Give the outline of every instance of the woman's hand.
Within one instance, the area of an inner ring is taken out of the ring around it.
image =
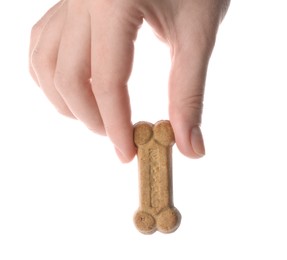
[[[132,68],[134,45],[138,30],[144,19],[151,25],[158,36],[170,46],[172,63],[169,81],[169,107],[170,121],[173,127],[178,148],[185,155],[192,158],[199,158],[205,154],[203,139],[200,129],[205,80],[209,59],[212,52],[218,27],[228,8],[229,0],[74,0],[66,0],[58,3],[48,11],[32,29],[30,51],[30,67],[31,75],[60,113],[80,120],[86,124],[88,128],[99,134],[107,135],[113,143],[120,158],[124,162],[128,162],[134,157],[136,150],[133,141],[133,127],[131,121],[131,112],[127,84]]]

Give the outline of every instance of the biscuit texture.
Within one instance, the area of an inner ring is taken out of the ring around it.
[[[139,231],[145,234],[151,234],[158,230],[159,231],[165,233],[170,233],[176,230],[180,224],[181,216],[178,210],[174,207],[173,202],[172,175],[172,147],[175,142],[174,134],[170,122],[166,120],[158,121],[155,125],[147,122],[140,122],[134,125],[134,142],[137,147],[137,151],[139,174],[140,206],[136,213],[135,212],[134,221],[136,226]]]

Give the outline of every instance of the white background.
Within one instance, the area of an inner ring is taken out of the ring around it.
[[[30,28],[55,1],[18,0],[2,2],[0,10],[0,249],[0,260],[91,259],[184,259],[205,260],[266,259],[287,260],[287,164],[286,160],[287,136],[287,75],[286,0],[233,0],[228,13],[220,29],[208,72],[202,128],[205,138],[207,155],[201,160],[191,160],[182,156],[174,146],[174,201],[183,216],[180,228],[173,234],[165,235],[158,233],[148,236],[140,234],[134,227],[133,215],[138,206],[137,161],[124,165],[120,163],[107,139],[90,133],[81,123],[64,118],[56,112],[29,76],[27,62]],[[169,67],[169,51],[153,34],[148,26],[144,25],[139,34],[136,49],[134,70],[129,84],[133,111],[133,121],[146,120],[153,122],[167,118],[167,83]],[[152,98],[146,95],[152,91]],[[162,105],[156,105],[159,98]]]

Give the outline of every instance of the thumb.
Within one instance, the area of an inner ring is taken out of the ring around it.
[[[196,37],[190,37],[193,39],[190,42],[185,39],[184,44],[179,44],[173,48],[172,59],[172,64],[169,83],[169,114],[171,123],[173,127],[178,148],[183,154],[191,158],[199,158],[205,155],[205,150],[203,138],[200,128],[203,106],[204,90],[206,75],[209,59],[213,46],[213,41],[207,41],[202,45],[203,40]]]

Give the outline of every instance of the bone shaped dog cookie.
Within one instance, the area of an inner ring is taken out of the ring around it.
[[[139,231],[145,234],[151,234],[157,230],[164,233],[169,233],[175,231],[180,224],[181,216],[178,210],[173,206],[172,185],[172,146],[175,142],[173,130],[169,121],[158,121],[155,125],[145,122],[139,122],[134,127],[134,142],[138,149],[137,153],[139,170],[140,204],[138,211],[135,213],[134,220],[136,226]]]

